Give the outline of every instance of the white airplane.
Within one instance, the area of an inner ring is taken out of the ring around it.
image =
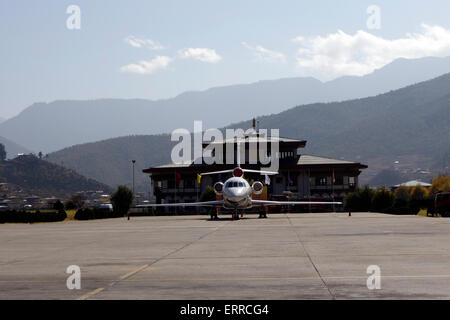
[[[257,173],[264,175],[272,175],[277,174],[277,172],[254,170],[244,169],[240,167],[238,158],[238,165],[235,169],[203,173],[201,175],[207,175],[227,173],[233,172],[233,176],[225,181],[225,183],[220,182],[216,182],[213,187],[216,194],[222,196],[223,200],[209,201],[202,202],[182,203],[154,204],[139,205],[136,207],[177,207],[198,206],[221,207],[228,209],[234,210],[233,216],[233,220],[239,220],[239,215],[238,211],[251,208],[257,206],[294,205],[324,204],[335,205],[339,205],[343,202],[320,202],[298,201],[278,201],[258,200],[252,199],[252,194],[262,194],[264,185],[259,181],[254,182],[251,186],[244,178],[244,172]],[[211,214],[211,219],[217,219],[217,212]],[[266,218],[266,212],[259,217]]]

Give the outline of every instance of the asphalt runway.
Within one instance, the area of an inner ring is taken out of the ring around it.
[[[134,217],[129,222],[124,218],[117,219],[31,224],[0,224],[0,299],[409,299],[450,299],[450,219],[412,216],[399,216],[370,213],[353,213],[350,218],[347,213],[313,213],[309,214],[273,214],[267,219],[258,219],[254,214],[235,222],[226,218],[212,222],[205,216]],[[69,265],[79,265],[81,272],[81,289],[68,289],[66,283],[68,276],[66,270]],[[370,290],[367,286],[369,265],[378,265],[381,273],[381,288]]]

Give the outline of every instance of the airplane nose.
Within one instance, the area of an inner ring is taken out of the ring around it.
[[[234,201],[238,201],[245,197],[246,196],[244,188],[234,188],[227,191],[228,195],[227,195],[230,200]]]

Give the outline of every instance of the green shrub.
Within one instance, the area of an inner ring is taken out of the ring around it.
[[[133,192],[128,188],[125,186],[119,186],[115,193],[111,196],[111,202],[113,206],[114,210],[115,213],[119,216],[123,216],[127,214],[130,208],[134,198]]]
[[[393,206],[395,199],[393,193],[390,191],[384,186],[376,189],[373,195],[371,209],[372,207],[372,211],[379,212],[388,212],[391,207]]]
[[[367,211],[371,210],[372,204],[372,199],[375,192],[367,185],[362,188],[356,188],[354,192],[350,193],[345,197],[344,202],[344,209],[352,211]]]

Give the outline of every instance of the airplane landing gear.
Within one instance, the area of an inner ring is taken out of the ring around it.
[[[217,207],[215,212],[210,214],[211,218],[211,220],[218,220],[219,208],[218,209]]]
[[[232,216],[233,220],[239,220],[239,214],[237,210],[236,209],[234,213],[233,214],[233,218]]]
[[[264,208],[264,211],[260,212],[259,217],[260,218],[267,218],[267,213],[268,209],[266,208]]]

